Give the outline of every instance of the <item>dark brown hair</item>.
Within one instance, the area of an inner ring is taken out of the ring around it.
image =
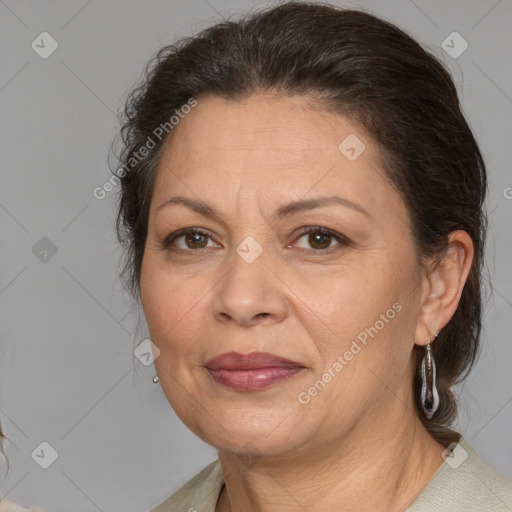
[[[0,455],[4,456],[4,459],[5,457],[7,464],[8,469],[9,467],[9,462],[7,457],[4,452],[4,440],[7,439],[8,439],[8,437],[4,435],[1,425],[0,426]]]
[[[156,169],[163,142],[153,135],[155,128],[163,124],[193,97],[199,102],[208,94],[234,100],[242,99],[261,89],[289,95],[304,95],[317,100],[332,111],[346,116],[366,129],[380,147],[385,174],[400,195],[409,212],[419,263],[423,265],[429,259],[439,263],[447,247],[448,234],[455,230],[465,230],[474,243],[473,263],[456,311],[433,345],[433,353],[437,366],[440,407],[431,420],[426,419],[420,408],[420,363],[424,347],[414,346],[416,373],[413,389],[418,416],[432,436],[445,446],[460,436],[448,428],[456,417],[457,407],[451,387],[466,376],[478,353],[482,314],[481,277],[487,220],[483,207],[487,186],[485,166],[475,138],[463,114],[452,78],[441,62],[396,26],[363,11],[347,10],[330,5],[289,2],[248,16],[237,21],[225,21],[161,49],[149,62],[141,82],[129,95],[122,118],[120,164],[117,170],[121,185],[116,226],[119,240],[125,249],[122,276],[124,284],[136,300],[140,300],[140,276],[148,225],[148,215]],[[156,144],[143,159],[132,159],[150,139]]]

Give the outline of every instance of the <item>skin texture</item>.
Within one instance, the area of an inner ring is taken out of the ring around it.
[[[239,102],[211,96],[199,98],[197,107],[172,131],[161,158],[153,194],[141,278],[141,297],[151,339],[161,352],[154,361],[163,391],[179,417],[201,439],[218,449],[226,484],[216,510],[249,511],[378,511],[403,510],[417,495],[441,465],[443,447],[428,434],[417,417],[413,406],[411,352],[415,343],[424,346],[455,312],[473,257],[472,239],[464,231],[453,231],[445,262],[436,268],[419,268],[405,205],[381,172],[379,148],[366,132],[346,118],[322,110],[311,98],[282,96],[262,90]],[[266,351],[298,362],[306,368],[291,378],[257,392],[234,391],[215,382],[204,367],[206,360],[228,351]],[[306,391],[344,354],[362,331],[374,325],[396,302],[403,306],[306,405],[297,396]],[[371,217],[337,204],[294,214],[277,221],[271,217],[280,206],[293,200],[334,195],[356,202],[368,211]],[[201,199],[220,211],[223,219],[207,218],[181,204],[157,208],[174,196]],[[355,161],[348,160],[337,147],[351,133],[365,143],[365,149]],[[235,250],[250,235],[264,251],[250,264]],[[201,228],[210,232],[208,237],[181,236],[165,249],[163,240],[180,228]],[[345,245],[328,236],[300,234],[305,226],[318,226],[332,230],[349,239]]]

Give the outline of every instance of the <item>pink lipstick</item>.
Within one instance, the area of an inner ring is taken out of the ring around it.
[[[285,380],[302,371],[305,367],[299,363],[273,354],[261,352],[254,352],[247,354],[242,354],[235,352],[229,352],[210,359],[205,365],[209,373],[215,381],[233,389],[244,391],[255,391],[264,389],[278,382]]]

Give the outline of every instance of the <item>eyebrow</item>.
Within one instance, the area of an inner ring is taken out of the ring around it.
[[[272,217],[274,221],[281,220],[292,215],[297,213],[335,204],[341,205],[359,212],[375,222],[374,216],[362,206],[350,200],[336,196],[321,197],[308,199],[303,199],[285,204],[276,210]],[[199,214],[205,217],[222,219],[224,222],[224,217],[216,208],[201,200],[189,198],[181,196],[176,196],[166,201],[157,208],[157,212],[166,207],[173,204],[180,204],[185,206]]]

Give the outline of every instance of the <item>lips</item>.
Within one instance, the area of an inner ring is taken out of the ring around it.
[[[255,391],[264,389],[276,383],[290,378],[304,369],[305,367],[299,363],[273,354],[261,352],[254,352],[247,354],[242,354],[235,352],[229,352],[210,359],[204,366],[215,381],[227,387],[242,391]]]

